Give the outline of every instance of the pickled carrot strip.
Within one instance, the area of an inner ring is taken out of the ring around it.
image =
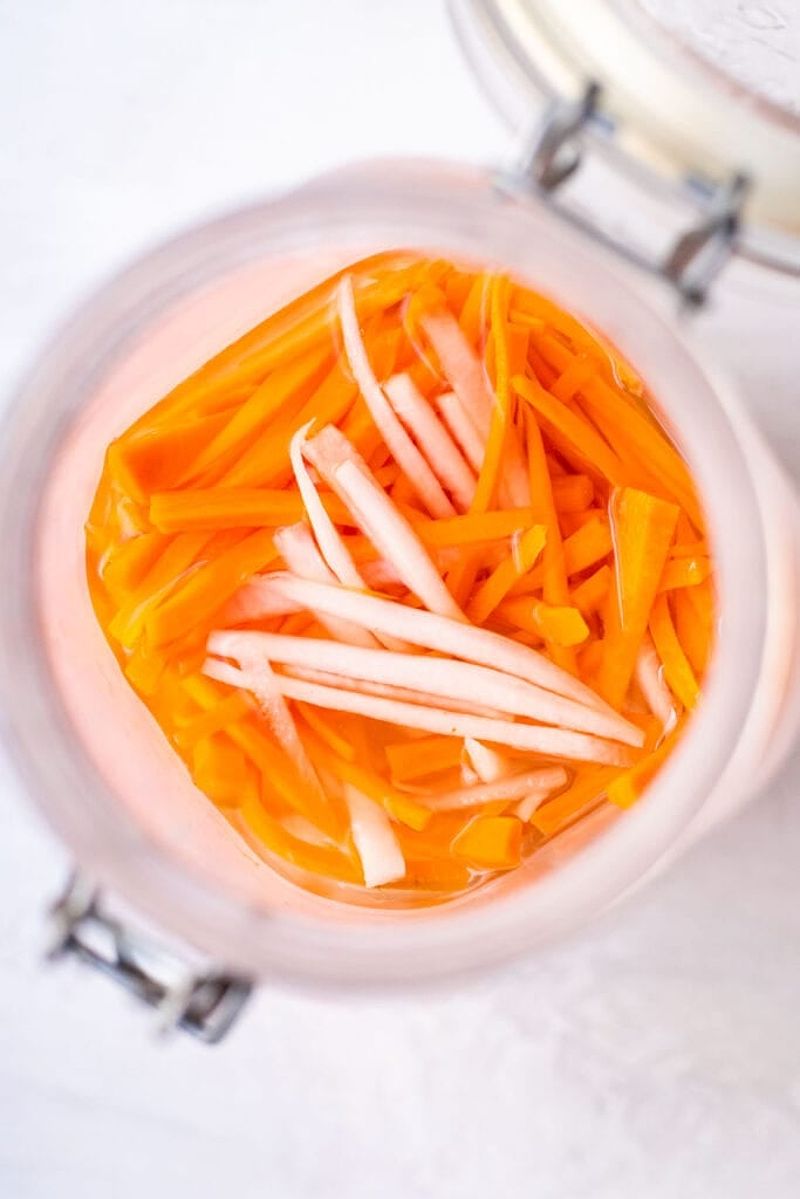
[[[695,587],[674,592],[675,627],[678,638],[696,676],[701,678],[705,672],[713,639],[713,611],[710,584],[706,582]]]
[[[131,647],[142,633],[149,611],[184,578],[209,540],[209,533],[188,533],[176,537],[155,562],[124,606],[120,608],[108,626],[109,634],[127,647]]]
[[[387,723],[458,737],[471,736],[524,751],[577,760],[628,766],[635,756],[628,747],[588,734],[546,726],[531,725],[490,718],[451,712],[444,709],[424,706],[307,682],[284,675],[276,675],[281,691],[288,699],[299,700],[321,707],[356,714]],[[219,680],[250,689],[250,674],[208,658],[203,668]]]
[[[480,470],[484,455],[484,441],[480,434],[468,415],[457,395],[453,392],[445,392],[435,398],[434,403],[438,409],[445,425],[470,466],[476,473]]]
[[[709,546],[706,538],[699,538],[689,541],[675,541],[670,550],[670,559],[693,558],[709,558]],[[676,532],[676,537],[681,537],[681,517]],[[686,520],[682,513],[682,520]]]
[[[323,559],[306,525],[299,524],[275,530],[274,543],[289,570],[299,577],[327,583],[336,583],[336,576]],[[360,646],[375,647],[378,643],[369,631],[351,622],[315,613],[316,618],[336,639]],[[363,586],[363,581],[353,565],[359,584]]]
[[[513,390],[532,407],[559,449],[569,454],[575,453],[586,465],[590,472],[599,473],[614,485],[624,483],[624,467],[616,455],[600,435],[585,421],[573,411],[557,400],[536,381],[528,377],[516,376],[510,381]]]
[[[609,592],[613,579],[611,568],[604,564],[574,588],[571,593],[571,602],[576,607],[586,616],[591,614],[597,610]]]
[[[421,892],[429,892],[433,895],[461,892],[468,888],[471,881],[470,871],[465,865],[449,860],[439,860],[413,859],[406,856],[406,869],[405,882],[412,888]]]
[[[498,616],[521,629],[534,633],[556,646],[571,647],[581,644],[589,635],[589,629],[577,607],[550,605],[543,602],[520,596],[503,602],[497,609]]]
[[[179,727],[174,734],[174,739],[182,746],[190,746],[201,739],[226,730],[231,725],[249,716],[254,710],[253,702],[246,693],[236,692],[219,701],[215,706],[188,720]]]
[[[605,635],[605,649],[598,679],[599,690],[615,707],[621,704],[633,674],[637,654],[645,632],[674,533],[679,511],[676,506],[634,488],[626,487],[614,493],[611,504],[616,568],[615,593],[616,599],[613,626]]]
[[[512,775],[448,792],[438,792],[420,797],[420,802],[434,811],[448,811],[479,807],[500,802],[507,804],[521,799],[534,792],[544,797],[566,785],[570,778],[563,767],[547,767]]]
[[[711,574],[711,563],[707,557],[701,558],[682,557],[669,559],[663,571],[659,585],[659,593],[694,586],[705,581]]]
[[[505,311],[508,289],[508,280],[503,277],[494,277],[490,291],[490,320],[492,340],[495,349],[496,367],[495,394],[477,486],[471,510],[480,512],[485,511],[491,506],[499,481],[499,469],[504,447],[508,444],[509,423],[511,418],[511,408],[509,388],[508,353],[505,326]],[[512,494],[512,502],[516,507],[530,502],[529,494],[520,499]],[[513,485],[516,472],[512,470],[509,484]]]
[[[571,513],[559,513],[558,518],[562,538],[566,539],[585,526],[599,519],[602,521],[606,519],[605,511],[597,507],[591,507],[581,512]]]
[[[385,385],[386,394],[396,413],[427,459],[433,471],[461,509],[468,508],[474,496],[476,484],[475,476],[445,427],[439,420],[431,404],[423,397],[408,374],[398,374],[389,379]]]
[[[474,277],[459,318],[459,325],[467,341],[473,346],[478,347],[481,340],[485,309],[487,308],[488,278],[485,274],[478,274]]]
[[[345,275],[338,288],[338,311],[346,355],[362,396],[391,453],[432,516],[453,515],[454,509],[428,464],[399,421],[376,378],[369,361],[367,351],[361,336],[351,279]]]
[[[596,564],[613,552],[613,544],[609,524],[605,518],[594,517],[564,541],[565,564],[568,577],[579,573]],[[536,585],[536,573],[534,570],[531,582]]]
[[[641,745],[641,739],[629,723],[617,715],[588,708],[501,672],[471,663],[416,654],[398,654],[383,650],[363,649],[329,641],[285,636],[281,634],[243,631],[217,631],[208,636],[207,652],[221,657],[252,661],[261,660],[325,672],[346,678],[407,688],[424,695],[435,696],[467,704],[477,702],[506,713],[620,740],[632,745]]]
[[[259,530],[213,560],[204,564],[166,600],[148,614],[145,620],[146,633],[154,646],[165,644],[213,616],[227,601],[249,576],[265,568],[275,561],[277,556],[271,531]]]
[[[591,689],[556,666],[541,654],[487,629],[474,627],[428,612],[414,610],[402,604],[374,596],[355,593],[344,593],[338,588],[297,579],[284,574],[271,574],[261,578],[259,585],[265,596],[279,595],[314,609],[356,621],[376,632],[388,632],[412,643],[497,669],[592,707],[607,711],[607,707]]]
[[[443,283],[444,292],[448,307],[455,312],[461,312],[469,296],[472,286],[472,278],[470,274],[456,270],[450,269]]]
[[[111,443],[107,450],[106,468],[124,491],[139,501],[145,502],[152,491],[175,486],[196,453],[227,424],[229,417],[225,413],[199,419],[190,417],[169,425],[134,433],[129,432]]]
[[[507,326],[507,330],[509,370],[509,375],[524,373],[527,368],[527,363],[530,335],[528,329],[514,323],[509,320]]]
[[[670,688],[685,707],[690,710],[695,706],[699,695],[699,686],[675,632],[666,595],[660,595],[656,599],[649,617],[649,626],[656,652],[663,666],[665,679]]]
[[[663,677],[663,670],[650,636],[646,634],[639,649],[635,671],[635,679],[650,710],[659,722],[663,733],[668,734],[676,726],[678,715],[673,696]]]
[[[608,799],[621,808],[630,808],[641,796],[643,789],[653,778],[674,746],[676,733],[662,742],[660,746],[627,771],[620,774],[609,782],[606,790]]]
[[[696,528],[702,528],[702,520],[694,488],[684,463],[660,430],[632,399],[598,376],[582,386],[581,395],[587,409],[619,456],[630,466],[640,463],[646,464],[646,470],[688,514]],[[553,337],[536,339],[546,356],[561,372],[574,362],[574,354]]]
[[[298,703],[296,708],[301,717],[317,737],[336,754],[343,759],[350,762],[354,761],[356,756],[356,750],[352,743],[343,736],[315,709],[306,704]]]
[[[458,766],[461,759],[461,750],[457,741],[450,737],[433,736],[425,738],[386,744],[384,750],[392,776],[398,783],[409,782],[419,778]]]
[[[215,437],[206,439],[206,443],[180,476],[179,481],[183,487],[200,477],[207,468],[227,462],[241,452],[259,429],[265,426],[288,406],[306,402],[311,394],[315,393],[330,364],[333,347],[329,344],[269,375],[240,406]]]
[[[559,514],[569,514],[581,512],[590,507],[594,497],[594,488],[592,482],[587,476],[578,474],[552,478],[546,463],[542,464],[549,475],[554,507]],[[532,485],[533,505],[536,501],[536,491]],[[530,462],[530,446],[527,454]]]
[[[500,563],[484,582],[475,591],[467,609],[467,615],[475,624],[483,624],[487,618],[502,601],[515,582],[530,571],[545,547],[546,539],[546,531],[544,525],[535,525],[519,537],[513,545],[512,553]]]
[[[246,762],[242,751],[219,735],[213,735],[198,740],[194,745],[192,757],[192,776],[196,785],[213,798],[216,803],[228,807],[237,807],[245,800],[251,781]]]
[[[543,598],[545,602],[552,605],[564,605],[568,603],[569,595],[566,559],[555,498],[555,485],[552,480],[538,423],[533,410],[529,409],[524,415],[524,423],[532,500],[538,518],[547,530],[541,569]],[[549,648],[554,660],[565,669],[575,672],[575,657],[570,647],[550,641]],[[591,482],[587,479],[591,490]]]
[[[166,664],[162,655],[153,652],[149,647],[139,644],[125,663],[124,670],[125,676],[136,689],[144,695],[152,696],[156,690]]]
[[[464,742],[464,755],[477,776],[484,783],[494,782],[506,777],[513,772],[513,768],[508,758],[496,750],[473,738],[466,738]]]
[[[138,587],[144,577],[167,547],[166,539],[159,532],[151,532],[136,535],[123,542],[110,553],[99,571],[102,581],[112,596],[122,601],[126,598],[128,593]]]
[[[380,806],[349,783],[344,784],[345,801],[350,814],[352,839],[361,862],[365,885],[371,888],[401,879],[405,873],[405,861],[399,844],[386,815]]]
[[[235,817],[236,826],[245,836],[252,848],[263,857],[265,850],[285,860],[293,866],[309,873],[344,882],[359,884],[364,882],[360,866],[356,866],[344,853],[332,847],[313,845],[294,836],[267,812],[259,800],[251,799],[241,806]]]
[[[157,529],[164,533],[239,528],[277,527],[300,520],[306,514],[302,497],[294,492],[263,488],[213,488],[209,489],[190,489],[174,492],[156,493],[151,497],[149,511],[150,519]],[[347,524],[349,515],[344,505],[336,496],[326,494],[320,498],[329,517],[339,524]]]
[[[410,517],[412,527],[424,545],[429,548],[437,548],[473,546],[510,537],[537,522],[532,507],[517,509],[507,509],[482,513],[468,513],[441,520]]]
[[[478,816],[453,840],[452,851],[454,855],[475,868],[504,870],[513,868],[521,862],[521,843],[522,825],[515,816]]]
[[[531,823],[543,834],[548,837],[555,835],[599,803],[605,796],[606,790],[610,783],[622,773],[619,769],[609,768],[589,772],[577,778],[565,792],[555,798],[546,802],[532,814]]]
[[[317,390],[291,419],[285,421],[277,428],[268,428],[226,472],[220,484],[226,487],[276,486],[287,480],[291,475],[288,458],[289,443],[293,433],[310,419],[316,419],[320,425],[341,421],[353,408],[358,396],[358,386],[345,372],[338,361]],[[382,342],[377,341],[375,353],[377,358],[381,351]]]
[[[597,364],[587,357],[579,355],[557,376],[548,389],[555,398],[565,403],[569,402],[597,372]]]

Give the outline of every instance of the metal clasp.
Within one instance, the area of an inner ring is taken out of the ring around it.
[[[51,939],[46,956],[52,961],[70,955],[110,977],[158,1013],[158,1027],[161,1034],[180,1029],[209,1044],[216,1044],[226,1035],[240,1014],[252,990],[252,985],[248,980],[223,972],[195,970],[172,954],[149,942],[145,936],[125,928],[121,922],[103,911],[100,892],[83,876],[75,872],[69,879],[65,890],[51,909]]]
[[[593,121],[613,126],[600,110],[601,88],[597,81],[590,81],[579,100],[556,100],[549,107],[521,157],[510,170],[499,174],[497,181],[501,189],[517,193],[534,191],[562,218],[638,267],[665,280],[676,289],[684,303],[698,307],[706,301],[710,286],[735,248],[743,204],[750,184],[747,175],[741,172],[709,189],[700,221],[678,236],[666,255],[648,255],[604,229],[587,214],[562,202],[557,193],[583,162],[586,148],[584,135],[587,125]]]

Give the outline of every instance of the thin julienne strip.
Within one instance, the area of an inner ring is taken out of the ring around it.
[[[399,421],[375,377],[361,336],[351,279],[346,275],[340,283],[338,291],[338,311],[347,358],[362,395],[390,451],[424,503],[431,515],[441,517],[454,514],[453,507],[427,463]]]
[[[591,709],[484,666],[450,659],[435,659],[417,654],[397,654],[385,651],[356,648],[333,642],[261,632],[219,631],[211,634],[207,643],[208,653],[227,658],[250,658],[326,671],[352,678],[401,686],[462,702],[473,702],[479,697],[481,703],[504,712],[611,738],[636,746],[643,743],[638,731],[620,716]]]

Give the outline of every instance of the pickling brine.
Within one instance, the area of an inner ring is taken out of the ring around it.
[[[357,262],[274,314],[193,374],[110,444],[87,526],[87,566],[95,612],[124,673],[201,789],[258,854],[298,884],[338,899],[416,905],[456,896],[522,864],[564,830],[605,804],[632,805],[670,753],[699,700],[714,636],[713,571],[698,497],[684,462],[659,421],[657,406],[633,368],[583,323],[513,277],[398,251]]]

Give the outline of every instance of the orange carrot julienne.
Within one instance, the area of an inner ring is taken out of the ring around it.
[[[670,591],[693,586],[703,582],[711,575],[711,564],[709,558],[680,557],[670,559],[665,565],[659,585],[659,591]]]
[[[585,616],[596,611],[607,594],[612,582],[612,574],[610,569],[606,564],[596,570],[573,589],[571,595],[572,602]]]
[[[475,817],[453,841],[453,854],[478,869],[510,869],[520,863],[522,827],[521,822],[514,816]]]
[[[502,600],[516,580],[530,571],[544,548],[546,540],[546,531],[543,525],[535,525],[520,536],[516,543],[512,542],[512,552],[475,591],[467,609],[467,615],[475,624],[482,624]]]
[[[633,488],[624,488],[614,495],[611,508],[616,557],[614,627],[606,633],[605,651],[599,681],[601,691],[614,706],[621,704],[633,674],[638,649],[643,637],[660,582],[679,512],[676,506]]]
[[[691,667],[681,647],[673,625],[666,596],[660,595],[656,600],[650,614],[649,625],[656,651],[662,663],[667,682],[672,690],[685,707],[690,709],[695,706],[699,692],[698,684]]]
[[[599,471],[612,484],[622,483],[625,469],[605,441],[589,425],[532,379],[518,376],[512,380],[512,387],[536,412],[559,447],[569,454],[576,454],[590,470]]]

